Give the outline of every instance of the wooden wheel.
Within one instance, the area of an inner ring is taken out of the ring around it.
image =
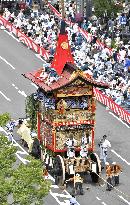
[[[54,172],[55,184],[63,186],[61,185],[64,185],[65,177],[65,166],[63,158],[59,155],[57,155],[54,161],[53,168]]]
[[[91,160],[96,163],[96,174],[95,172],[91,172],[91,176],[92,182],[97,183],[99,180],[99,175],[101,172],[101,165],[100,160],[97,154],[95,153],[91,153],[90,156]]]

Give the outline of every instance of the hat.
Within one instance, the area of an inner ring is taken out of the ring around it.
[[[112,165],[116,165],[116,162],[113,162]]]
[[[106,161],[105,165],[109,165],[108,161],[107,163]]]
[[[106,138],[108,136],[104,135],[103,134],[103,138]]]

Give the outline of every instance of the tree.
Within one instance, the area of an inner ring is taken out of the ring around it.
[[[0,205],[8,205],[8,199],[10,195],[10,193],[13,197],[13,198],[12,202],[9,202],[13,205],[17,204],[22,205],[28,205],[32,203],[33,201],[33,204],[38,205],[43,204],[43,197],[48,194],[50,187],[50,182],[45,180],[45,179],[42,174],[44,169],[41,160],[37,160],[30,156],[28,157],[29,163],[25,165],[23,164],[17,165],[17,159],[15,154],[17,150],[17,148],[12,145],[4,135],[0,134]],[[2,120],[0,115],[0,121],[4,124]]]
[[[8,140],[4,135],[0,135],[0,204],[3,205],[7,203],[7,197],[11,191],[11,187],[10,187],[8,179],[12,176],[12,172],[13,172],[12,168],[14,163],[15,163],[16,159],[16,154],[15,156],[16,151],[16,147],[11,146],[9,141]]]
[[[103,17],[103,15],[106,11],[108,17],[112,17],[112,12],[115,17],[120,9],[122,9],[116,6],[114,1],[112,0],[93,0],[94,7],[96,16],[99,17]]]
[[[29,96],[27,96],[26,101],[26,116],[30,118],[30,124],[31,130],[36,130],[37,128],[36,129],[37,125],[37,112],[39,108],[39,103],[37,99],[34,99],[34,93],[33,93]]]
[[[0,126],[2,127],[6,125],[7,123],[11,118],[9,114],[10,113],[3,113],[5,114],[1,114],[0,117]]]
[[[48,192],[50,188],[50,183],[43,178],[42,166],[42,162],[31,157],[29,157],[30,163],[29,163],[26,165],[21,164],[13,173],[13,178],[11,183],[14,201],[13,205],[14,204],[27,205],[32,203],[32,202],[36,204],[37,205],[42,205],[43,203],[43,197],[48,194]]]

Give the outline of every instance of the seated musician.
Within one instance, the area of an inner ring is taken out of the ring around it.
[[[81,141],[81,145],[80,156],[83,157],[87,157],[88,153],[88,137],[86,137],[86,133],[84,131]]]
[[[74,158],[75,156],[75,147],[76,141],[73,137],[73,135],[70,135],[70,138],[68,138],[65,144],[67,147],[67,157],[70,158]]]

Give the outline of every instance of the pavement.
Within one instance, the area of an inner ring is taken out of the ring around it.
[[[83,185],[85,193],[83,196],[77,196],[76,198],[80,205],[84,205],[88,204],[95,205],[130,205],[130,171],[129,173],[130,165],[130,151],[129,147],[130,143],[130,128],[127,124],[123,122],[109,110],[107,110],[104,106],[97,102],[96,120],[95,139],[95,152],[99,153],[98,143],[104,134],[108,135],[108,139],[111,143],[113,147],[109,150],[108,157],[108,161],[110,162],[114,161],[119,162],[123,169],[123,172],[120,177],[120,186],[110,192],[106,192],[106,184],[101,183],[101,185],[97,184],[93,184],[88,175],[87,179],[87,183]],[[18,119],[20,117],[25,117],[25,104],[26,96],[29,95],[36,90],[36,86],[22,76],[21,74],[30,71],[34,70],[42,66],[42,60],[37,57],[34,52],[28,49],[22,44],[17,41],[6,32],[4,30],[0,30],[0,106],[1,104],[0,114],[5,112],[9,112],[14,119]],[[65,191],[61,190],[57,187],[53,185],[49,194],[45,199],[45,205],[68,205],[68,198],[71,196]],[[71,193],[71,188],[70,185],[66,190]],[[17,136],[15,136],[16,143],[20,141]],[[104,169],[101,177],[105,178]],[[17,144],[19,152],[21,148]],[[25,153],[19,156],[23,157]]]

